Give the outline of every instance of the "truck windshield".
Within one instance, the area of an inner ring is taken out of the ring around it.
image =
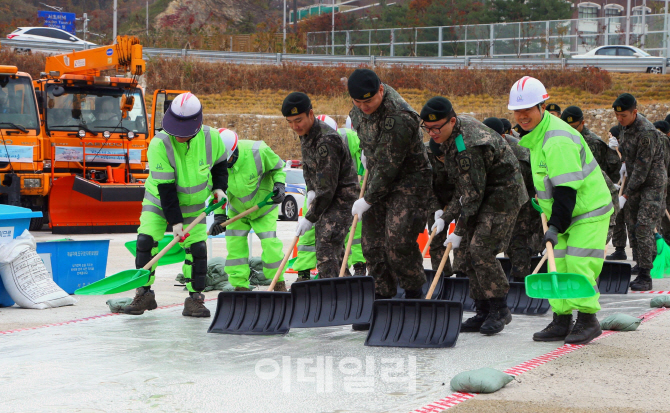
[[[89,130],[96,132],[107,131],[121,133],[129,131],[145,134],[147,133],[147,118],[141,91],[137,88],[132,95],[135,99],[133,108],[123,120],[120,105],[124,90],[116,88],[86,87],[65,87],[65,94],[54,96],[54,89],[59,85],[48,85],[47,90],[47,129],[52,130],[79,130],[83,124]]]
[[[0,123],[11,123],[22,126],[27,129],[39,129],[39,120],[36,108],[33,87],[31,82],[28,78],[22,77],[12,77],[8,75],[0,76]],[[2,129],[7,128],[3,124]]]

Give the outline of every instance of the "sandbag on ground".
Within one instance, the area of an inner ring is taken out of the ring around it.
[[[605,330],[622,331],[635,331],[643,320],[629,315],[620,313],[616,313],[607,317],[600,322],[601,326],[601,329]]]
[[[670,295],[661,295],[653,298],[650,303],[650,307],[653,308],[659,308],[663,307],[670,308]]]
[[[513,380],[513,376],[504,373],[491,368],[486,367],[480,369],[462,372],[453,377],[450,382],[451,388],[455,391],[471,393],[492,393],[500,389]]]
[[[13,300],[22,308],[41,309],[51,308],[75,304],[76,300],[70,296],[51,279],[42,260],[36,252],[36,244],[32,235],[26,229],[21,236],[8,243],[0,245],[0,273],[5,288]]]

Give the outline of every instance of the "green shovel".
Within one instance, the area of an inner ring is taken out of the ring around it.
[[[543,273],[531,274],[525,277],[525,285],[527,295],[532,298],[549,299],[563,299],[586,298],[596,295],[596,292],[587,277],[581,274],[569,273],[557,273],[553,248],[551,242],[547,242],[546,245],[550,273]],[[548,230],[547,219],[540,206],[532,199],[533,207],[541,213],[543,228],[545,232]]]
[[[185,250],[176,243],[158,262],[158,266],[166,265],[183,262],[185,259]],[[167,234],[162,240],[158,242],[158,246],[159,250],[163,250],[171,241],[170,236],[173,234]],[[137,241],[130,241],[125,243],[125,246],[132,255],[136,257],[136,249]]]
[[[174,237],[150,262],[141,269],[126,270],[108,277],[76,290],[74,295],[102,295],[113,294],[127,291],[141,287],[148,283],[150,276],[150,268],[157,262],[175,246],[180,241],[179,237]],[[187,234],[191,230],[211,212],[225,205],[227,201],[225,198],[216,204],[212,203],[183,231]],[[224,223],[227,224],[239,218],[238,216]]]

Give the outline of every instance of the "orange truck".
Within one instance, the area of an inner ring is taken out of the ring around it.
[[[138,79],[146,70],[138,38],[119,35],[115,44],[87,50],[47,57],[45,70],[37,80],[11,66],[0,66],[0,137],[3,145],[0,149],[0,202],[43,211],[44,218],[32,219],[30,230],[40,229],[47,219],[53,233],[67,234],[84,233],[134,232],[138,226],[144,190],[144,180],[148,177],[147,149],[154,132],[161,127],[162,115],[179,91],[157,90],[154,94],[151,123],[147,115],[143,90],[138,85]],[[5,97],[9,104],[4,107]]]

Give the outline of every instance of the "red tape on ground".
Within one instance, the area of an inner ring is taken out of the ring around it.
[[[544,355],[532,359],[504,371],[506,373],[515,376],[522,374],[555,359],[572,352],[585,346],[586,345],[574,345],[566,344],[557,349]],[[476,396],[477,394],[456,392],[444,398],[421,407],[410,412],[411,413],[438,413],[444,410],[457,405]],[[637,318],[642,318],[642,323],[646,322],[654,318],[669,309],[663,308],[650,310],[650,311]],[[592,341],[596,341],[619,332],[607,330],[603,332],[604,333]]]

